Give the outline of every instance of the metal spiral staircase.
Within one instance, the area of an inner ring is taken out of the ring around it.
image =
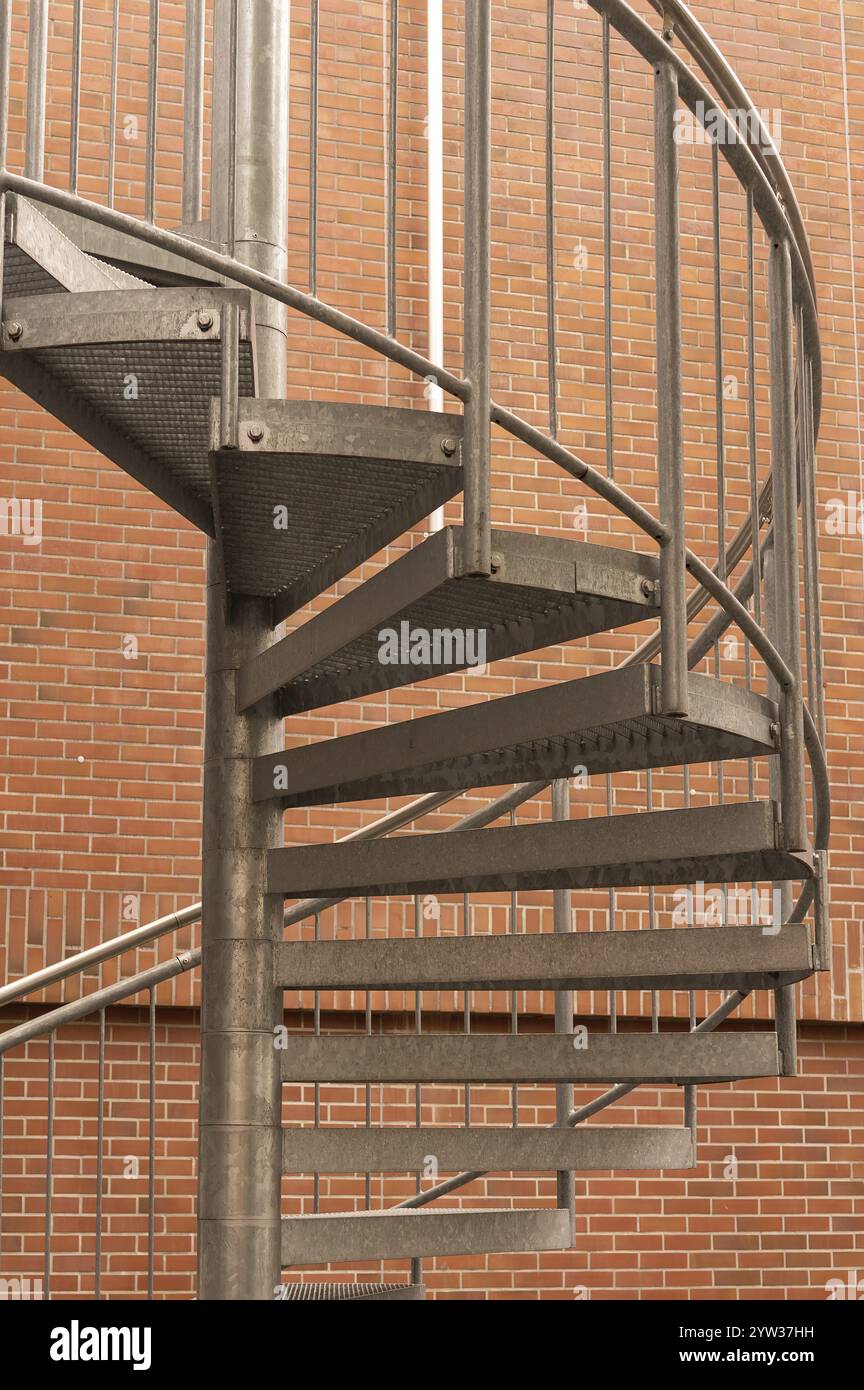
[[[824,864],[828,817],[823,743],[803,699],[798,523],[804,507],[804,574],[816,574],[811,532],[820,363],[811,270],[797,207],[777,155],[735,140],[721,147],[767,237],[771,304],[772,473],[747,524],[714,568],[685,545],[676,107],[716,100],[678,53],[682,43],[726,98],[736,97],[730,72],[683,5],[665,3],[662,35],[623,2],[590,4],[653,70],[657,260],[659,513],[654,515],[556,441],[492,402],[489,384],[490,4],[466,4],[465,375],[456,377],[397,342],[225,252],[6,170],[1,374],[209,537],[207,719],[204,778],[203,982],[199,1237],[200,1297],[264,1297],[288,1267],[398,1258],[415,1261],[408,1285],[289,1285],[291,1297],[419,1298],[421,1258],[482,1252],[560,1250],[573,1244],[573,1171],[692,1167],[696,1085],[795,1073],[793,984],[825,965]],[[459,655],[381,664],[381,629],[483,631],[489,662],[645,622],[659,619],[659,635],[617,669],[285,750],[283,718],[466,668]],[[502,1035],[294,1034],[274,1048],[283,990],[555,990],[556,1032]],[[368,1083],[555,1083],[560,1103],[555,1128],[280,1127],[283,1084]],[[351,897],[554,890],[552,933],[289,942],[278,931],[285,899],[299,900],[292,913]],[[272,359],[272,322],[285,309],[297,310],[443,387],[462,413],[279,399]],[[640,551],[490,526],[491,424],[495,424],[619,508],[645,535]],[[755,926],[653,931],[571,931],[568,892],[696,883],[803,885],[778,932]],[[577,765],[593,776],[757,758],[771,762],[771,797],[569,820],[563,788]],[[360,832],[334,843],[282,845],[283,811],[397,797],[420,798],[383,821],[396,830],[466,790],[523,783],[455,830],[390,836]],[[421,1172],[430,1153],[452,1178],[392,1209],[280,1217],[279,1173]],[[725,1004],[692,1030],[573,1034],[572,990],[729,990]],[[585,1126],[572,1087],[609,1082],[613,1099],[644,1083],[686,1087],[681,1127]],[[436,1208],[431,1201],[487,1171],[558,1172],[558,1206],[540,1209]],[[462,493],[463,524],[447,525],[276,641],[275,626]],[[62,234],[63,216],[104,228],[198,268],[202,283],[154,284],[147,253],[130,273]],[[768,695],[692,670],[735,623],[771,677]],[[751,990],[776,992],[776,1031],[716,1031]],[[553,819],[527,824],[490,824],[553,782]],[[749,602],[767,570],[774,574],[767,626]],[[815,606],[803,613],[810,667],[818,660],[818,580]],[[688,626],[710,600],[718,612],[688,648]],[[754,563],[734,585],[728,577],[750,546]],[[813,827],[808,829],[805,752],[809,755]]]

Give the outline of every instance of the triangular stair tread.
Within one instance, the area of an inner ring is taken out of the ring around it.
[[[202,286],[192,288],[128,289],[66,295],[40,295],[10,300],[5,305],[0,372],[63,423],[201,529],[213,535],[209,458],[211,400],[221,394],[221,312],[228,301],[240,308],[239,388],[241,396],[255,395],[254,328],[249,292]],[[8,335],[11,321],[21,330],[14,340]]]
[[[293,898],[430,893],[491,892],[549,888],[579,888],[806,879],[812,875],[812,857],[776,848],[780,834],[772,802],[742,802],[723,805],[472,830],[406,835],[372,840],[309,845],[273,850],[268,853],[268,892]]]
[[[463,561],[463,527],[447,526],[247,663],[238,672],[238,709],[246,709],[277,690],[285,715],[455,672],[477,662],[476,633],[486,636],[482,659],[490,662],[658,616],[657,558],[623,549],[516,531],[492,530],[493,572],[488,578],[466,576]],[[401,659],[410,654],[410,634],[431,634],[429,651],[415,650],[416,662]],[[381,633],[395,633],[394,651],[382,647]],[[382,652],[397,659],[381,661]]]
[[[468,1254],[569,1249],[572,1237],[569,1212],[553,1208],[525,1210],[497,1209],[427,1210],[423,1208],[353,1213],[345,1215],[316,1214],[282,1219],[282,1267],[317,1265],[375,1259],[416,1258]]]
[[[390,989],[491,989],[699,989],[772,988],[804,978],[813,971],[808,927],[797,923],[768,929],[758,926],[691,927],[632,931],[582,931],[559,934],[508,934],[459,937],[396,938],[349,941],[282,942],[277,946],[276,977],[281,989]]]
[[[426,1292],[424,1285],[357,1282],[350,1283],[314,1282],[292,1282],[281,1286],[278,1301],[329,1302],[392,1301],[424,1301]]]
[[[40,212],[31,200],[7,193],[6,226],[3,260],[3,290],[4,318],[11,319],[8,302],[16,298],[71,292],[77,293],[112,290],[121,283],[121,274],[95,261],[81,250]]]
[[[779,1054],[775,1032],[675,1032],[649,1033],[592,1033],[574,1037],[566,1034],[446,1035],[439,1034],[371,1036],[344,1034],[291,1036],[289,1045],[280,1055],[283,1082],[325,1082],[448,1083],[621,1083],[658,1084],[723,1083],[742,1079],[779,1076]]]
[[[687,720],[660,715],[660,668],[642,664],[329,740],[320,741],[256,759],[253,768],[253,795],[256,800],[279,799],[286,808],[543,780],[572,776],[578,767],[588,775],[770,754],[777,751],[772,730],[777,718],[776,705],[761,696],[703,675],[690,674]]]
[[[226,580],[230,592],[272,598],[274,623],[281,621],[422,520],[462,489],[461,443],[463,428],[462,416],[407,409],[317,402],[256,400],[239,403],[238,447],[219,449],[218,401],[214,406],[211,443],[214,488]]]
[[[670,1126],[616,1126],[586,1125],[570,1128],[499,1128],[483,1127],[417,1128],[377,1127],[284,1129],[282,1173],[344,1173],[377,1172],[395,1173],[422,1171],[434,1155],[439,1173],[470,1171],[516,1172],[579,1171],[656,1171],[692,1168],[695,1162],[693,1141],[690,1129]]]

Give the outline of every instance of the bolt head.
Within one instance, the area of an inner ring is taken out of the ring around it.
[[[655,582],[646,578],[641,581],[641,591],[645,597],[649,597],[653,595],[655,591]]]
[[[441,440],[441,450],[446,457],[451,457],[456,453],[458,446],[457,441],[451,437],[446,437]]]
[[[20,339],[23,333],[23,327],[21,323],[16,321],[11,321],[6,325],[8,337],[15,342]]]
[[[257,443],[263,439],[264,433],[263,426],[256,424],[248,426],[247,433],[250,442]]]
[[[213,316],[209,312],[203,311],[197,315],[197,323],[200,330],[205,332],[210,330],[213,325]]]

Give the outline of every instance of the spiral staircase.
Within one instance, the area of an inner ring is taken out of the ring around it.
[[[209,541],[211,627],[205,815],[200,1242],[223,1281],[208,1296],[251,1297],[249,1278],[271,1279],[275,1229],[279,1267],[567,1248],[573,1243],[573,1171],[685,1168],[694,1165],[693,1087],[795,1072],[791,986],[825,965],[824,857],[828,827],[822,742],[802,696],[801,628],[819,633],[799,594],[799,505],[807,512],[818,423],[818,333],[806,241],[782,164],[739,143],[724,148],[770,241],[772,472],[732,561],[755,541],[756,581],[770,563],[776,576],[768,628],[752,612],[753,566],[734,589],[727,556],[713,569],[686,548],[684,532],[675,104],[715,99],[678,53],[683,42],[715,84],[731,77],[683,5],[666,5],[663,34],[622,3],[591,3],[653,70],[655,93],[659,424],[657,517],[560,445],[489,399],[488,292],[480,249],[488,240],[489,5],[468,6],[466,204],[466,373],[460,378],[216,249],[6,171],[0,372],[40,406],[196,526]],[[290,941],[271,928],[285,901],[502,892],[656,887],[696,883],[802,885],[781,926],[574,932],[566,910],[543,934]],[[279,733],[284,718],[466,669],[465,653],[381,663],[381,630],[483,632],[489,663],[651,620],[660,626],[641,659],[598,674],[286,749]],[[556,1032],[518,1034],[292,1034],[281,1051],[272,1046],[279,990],[556,991]],[[255,319],[278,303],[318,319],[449,390],[460,412],[282,400],[260,393]],[[279,1084],[555,1083],[560,1103],[556,1127],[280,1127]],[[550,782],[560,787],[578,765],[590,776],[762,758],[771,764],[771,798],[573,819],[559,809],[549,821],[492,826],[503,810]],[[450,1179],[441,1194],[486,1171],[559,1173],[559,1205],[548,1208],[436,1208],[429,1190],[392,1209],[282,1216],[273,1205],[273,1173],[421,1173],[430,1153]],[[561,467],[641,527],[644,545],[634,550],[489,525],[490,424],[495,424]],[[409,796],[429,810],[467,790],[525,784],[459,829],[281,846],[284,811]],[[572,990],[725,990],[732,1000],[693,1030],[573,1034]],[[571,1088],[600,1082],[625,1091],[643,1083],[687,1088],[681,1127],[582,1125]],[[447,503],[464,495],[463,524],[445,526],[280,638],[271,630]],[[134,266],[94,255],[60,230],[65,215],[185,258],[189,284],[155,284],[147,254]],[[732,623],[737,625],[771,676],[768,695],[693,669]],[[288,1298],[422,1298],[418,1263],[408,1284],[288,1284]],[[719,1032],[715,1026],[752,990],[776,992],[776,1030]],[[688,623],[712,599],[718,616],[687,649]],[[235,928],[253,897],[265,925],[246,934]],[[208,936],[208,900],[233,920]],[[813,824],[807,827],[807,749]]]

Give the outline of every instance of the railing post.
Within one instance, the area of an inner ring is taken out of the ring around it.
[[[679,193],[678,148],[675,136],[675,118],[678,91],[676,71],[670,62],[655,66],[654,113],[657,392],[658,402],[658,478],[660,519],[668,534],[660,553],[661,649],[663,714],[685,717],[687,713],[688,691],[685,540],[685,491],[683,450]]]
[[[571,1227],[571,1242],[575,1242],[575,1188],[573,1171],[564,1170],[557,1173],[557,1206],[569,1212]],[[555,933],[562,934],[572,932],[571,895],[569,889],[554,889],[553,894],[553,925]],[[555,990],[555,1034],[572,1034],[574,996],[572,990]],[[552,783],[552,817],[557,820],[570,819],[569,784],[568,779],[558,779]],[[556,1125],[560,1128],[567,1128],[574,1101],[573,1084],[563,1083],[556,1086]]]
[[[204,51],[204,0],[186,0],[184,44],[184,74],[183,103],[184,121],[183,146],[182,223],[185,228],[191,228],[201,220],[202,212],[203,113]]]
[[[792,675],[792,684],[780,693],[781,740],[780,755],[780,791],[785,848],[796,852],[808,849],[804,771],[804,737],[801,672],[800,596],[794,394],[792,265],[787,241],[772,243],[769,264],[770,370],[772,473],[774,522],[773,629],[769,634]]]
[[[491,450],[490,409],[490,322],[491,46],[491,0],[465,0],[464,246],[464,375],[470,386],[470,396],[465,407],[464,453],[464,564],[467,573],[488,575],[491,571],[490,462]]]

